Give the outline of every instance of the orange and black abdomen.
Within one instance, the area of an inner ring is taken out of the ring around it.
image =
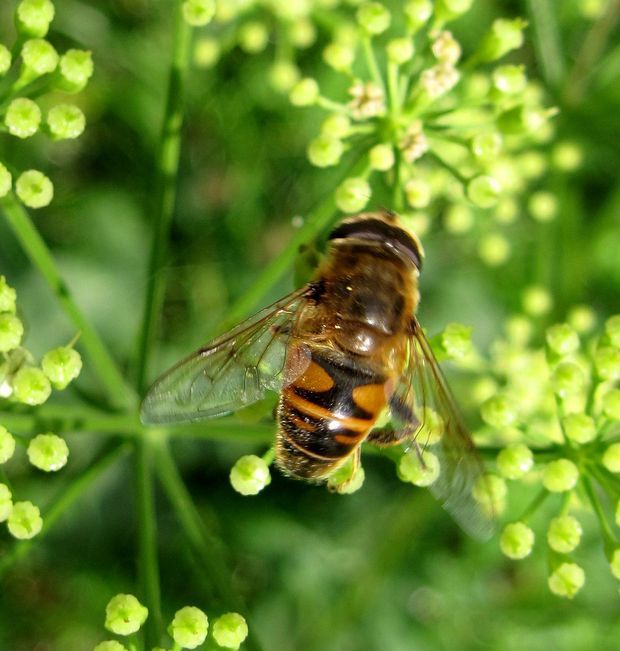
[[[278,409],[279,427],[277,446],[277,463],[286,473],[303,478],[316,479],[324,478],[343,462],[367,436],[387,402],[386,377],[366,365],[362,359],[354,359],[336,351],[317,346],[310,348],[311,359],[307,368],[294,382],[283,389]]]

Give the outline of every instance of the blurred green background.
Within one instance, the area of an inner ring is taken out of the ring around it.
[[[274,474],[272,484],[257,497],[244,498],[230,489],[228,471],[240,454],[263,453],[268,438],[256,444],[241,430],[224,441],[178,439],[173,448],[202,517],[224,543],[235,589],[244,596],[249,626],[267,651],[397,651],[454,649],[611,650],[620,648],[618,585],[609,575],[597,536],[584,540],[577,555],[587,572],[586,587],[573,601],[559,600],[546,589],[545,552],[538,546],[532,557],[517,564],[501,556],[495,539],[485,544],[468,539],[426,492],[398,482],[391,463],[379,456],[365,456],[366,483],[360,492],[345,497]],[[474,254],[475,242],[434,227],[424,240],[428,263],[422,283],[421,321],[433,331],[452,319],[474,326],[474,340],[482,347],[501,331],[504,318],[520,309],[521,289],[534,282],[548,286],[555,300],[549,323],[562,319],[573,304],[590,304],[601,319],[619,310],[620,284],[620,54],[617,0],[478,1],[456,31],[466,52],[495,17],[523,15],[530,21],[525,47],[511,56],[544,84],[549,106],[559,106],[555,138],[579,144],[584,163],[568,176],[552,172],[541,180],[560,200],[559,218],[547,225],[524,220],[506,230],[515,254],[497,271],[484,266]],[[129,373],[135,353],[149,258],[153,176],[171,48],[171,3],[142,0],[58,0],[51,42],[92,49],[97,72],[79,101],[88,118],[88,129],[78,141],[54,144],[1,142],[2,154],[45,170],[55,181],[54,203],[34,216],[80,304]],[[254,57],[234,48],[213,68],[190,71],[177,204],[166,268],[167,297],[155,367],[159,371],[215,334],[229,307],[294,234],[293,215],[307,215],[337,184],[337,172],[312,168],[304,156],[307,143],[316,134],[322,114],[293,107],[266,82],[273,47]],[[136,591],[136,540],[131,463],[115,465],[4,578],[0,594],[0,650],[82,651],[104,639],[104,606],[114,593]],[[0,218],[0,270],[16,288],[30,349],[38,354],[73,337],[74,330]],[[223,604],[198,574],[165,498],[158,503],[158,535],[165,620],[184,604],[219,609]],[[26,492],[45,501],[67,478],[42,478],[24,465],[11,470]],[[319,57],[327,37],[319,27],[317,44],[297,55],[301,69],[329,85],[331,76]],[[78,464],[105,444],[96,434],[77,432],[66,437]],[[13,1],[0,6],[0,32],[5,42],[11,42]],[[263,305],[292,289],[292,271],[264,297]],[[256,8],[255,13],[277,31],[274,14]],[[12,544],[7,534],[1,534],[0,554]],[[90,386],[87,367],[83,379],[87,398]],[[554,58],[553,46],[561,47],[561,62]],[[390,204],[377,195],[376,206]]]

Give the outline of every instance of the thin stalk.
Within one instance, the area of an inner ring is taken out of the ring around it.
[[[581,475],[581,482],[587,495],[599,523],[604,540],[606,552],[614,549],[617,545],[616,537],[612,530],[598,496],[588,477]]]
[[[169,449],[165,444],[158,448],[157,469],[162,486],[170,502],[173,507],[190,545],[199,562],[201,573],[206,574],[227,606],[242,612],[245,616],[245,608],[242,600],[234,589],[232,572],[228,567],[223,543],[207,529],[180,475]],[[250,620],[249,624],[250,634],[244,646],[255,651],[262,649],[260,643],[253,632],[255,628]]]
[[[383,79],[374,53],[372,45],[372,41],[370,36],[364,36],[362,40],[365,58],[368,70],[375,84],[385,91]]]
[[[528,12],[534,28],[534,43],[541,65],[543,77],[551,87],[557,88],[565,77],[565,70],[564,49],[561,42],[557,21],[555,15],[555,2],[548,0],[527,0]]]
[[[174,36],[173,57],[169,73],[168,90],[162,130],[157,157],[153,194],[154,198],[153,205],[154,223],[145,303],[140,336],[137,373],[137,392],[142,393],[148,374],[150,358],[156,336],[158,322],[164,299],[165,288],[163,275],[159,273],[166,259],[168,248],[168,238],[173,215],[176,197],[181,135],[185,78],[188,67],[192,29],[183,19],[180,0],[176,7],[176,22]]]
[[[519,521],[526,522],[538,509],[541,505],[547,498],[550,494],[549,491],[543,488],[539,492],[526,508],[518,519]]]
[[[126,384],[124,378],[114,360],[96,331],[77,305],[68,286],[63,279],[52,255],[24,207],[19,203],[13,194],[9,193],[0,203],[8,223],[30,259],[44,277],[64,311],[81,334],[80,343],[86,352],[94,369],[103,385],[110,400],[116,406],[128,406],[135,398],[132,391]]]
[[[98,458],[78,476],[72,479],[43,513],[43,526],[41,532],[33,539],[20,541],[13,545],[9,551],[4,554],[0,560],[0,577],[18,561],[24,557],[30,550],[54,525],[61,516],[81,497],[85,495],[89,487],[112,465],[122,456],[128,452],[129,448],[127,444],[117,442]]]
[[[145,626],[145,645],[147,649],[159,644],[162,630],[161,599],[157,550],[157,532],[155,506],[153,464],[155,436],[157,432],[146,432],[136,443],[134,451],[137,524],[138,544],[139,581],[142,594],[149,612],[149,616]]]

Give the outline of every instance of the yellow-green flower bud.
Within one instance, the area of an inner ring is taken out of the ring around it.
[[[31,208],[40,208],[49,205],[53,198],[54,188],[50,179],[40,171],[36,170],[26,170],[18,178],[15,185],[15,190],[18,197],[25,205]]]
[[[455,203],[447,207],[447,208],[444,214],[444,225],[447,231],[451,233],[465,233],[471,230],[474,224],[474,215],[471,209],[468,205]]]
[[[596,427],[593,418],[583,413],[576,413],[568,415],[562,419],[563,427],[567,437],[572,441],[580,444],[584,444],[593,440],[596,435]]]
[[[473,3],[473,0],[436,0],[435,7],[435,14],[438,20],[442,22],[450,21],[467,12],[471,7]]]
[[[9,312],[0,313],[0,352],[7,352],[16,348],[20,345],[24,331],[22,323],[18,317],[14,314]]]
[[[41,111],[38,105],[34,101],[23,97],[12,100],[7,109],[4,119],[5,124],[9,133],[14,136],[24,139],[32,136],[38,131],[41,120]]]
[[[419,450],[413,450],[401,456],[397,469],[398,476],[401,481],[408,482],[421,487],[426,487],[432,485],[438,478],[440,474],[440,462],[436,455],[428,450],[424,450],[420,454]]]
[[[9,49],[4,45],[0,43],[0,76],[5,75],[9,70],[11,66],[12,60],[11,53]]]
[[[13,437],[4,426],[0,425],[0,464],[4,464],[13,456],[15,449],[15,441]]]
[[[489,208],[495,205],[499,198],[501,191],[501,185],[494,177],[487,175],[481,175],[475,177],[468,182],[466,192],[469,199],[477,206],[481,208]]]
[[[588,305],[575,305],[570,311],[568,315],[568,323],[580,334],[586,334],[592,331],[596,323],[597,318],[595,312]]]
[[[448,323],[441,334],[441,347],[449,359],[458,360],[462,359],[474,351],[472,340],[472,328],[459,323]]]
[[[261,491],[271,482],[271,478],[268,463],[263,459],[255,455],[246,455],[239,458],[231,470],[230,475],[230,482],[235,491],[245,496],[258,494]]]
[[[65,466],[68,460],[69,454],[69,449],[66,442],[60,437],[51,433],[39,434],[30,441],[27,449],[27,453],[30,463],[34,466],[46,472],[53,472],[59,470]]]
[[[0,482],[0,522],[6,521],[10,515],[13,508],[12,495],[10,489],[4,484]]]
[[[194,649],[203,644],[207,636],[209,623],[207,615],[203,611],[196,607],[187,606],[177,611],[169,628],[169,632],[175,643],[180,647],[186,649]]]
[[[140,603],[136,597],[130,594],[116,594],[108,603],[106,607],[106,616],[104,625],[107,630],[118,635],[130,635],[138,631],[148,617],[148,609]]]
[[[86,122],[85,117],[81,109],[76,106],[68,104],[58,104],[50,109],[47,115],[47,124],[51,137],[56,140],[69,139],[74,139],[80,136],[84,131]]]
[[[15,313],[16,309],[16,290],[7,284],[5,276],[0,275],[0,312],[6,312]]]
[[[453,37],[452,33],[446,30],[438,33],[435,37],[431,45],[431,50],[434,56],[438,61],[450,64],[456,64],[462,53],[461,47],[457,40]]]
[[[524,346],[531,340],[533,329],[532,322],[526,317],[522,315],[513,315],[506,320],[504,328],[509,341],[519,346]]]
[[[295,64],[288,60],[277,60],[269,69],[268,76],[269,82],[276,92],[288,93],[295,84],[299,80],[300,74],[299,70]]]
[[[620,580],[620,548],[618,548],[613,551],[610,562],[610,566],[612,574],[615,578]]]
[[[532,468],[534,464],[534,459],[532,451],[523,443],[516,443],[508,446],[499,452],[496,461],[498,471],[503,477],[513,480],[519,479],[529,472]]]
[[[477,478],[472,488],[472,495],[477,502],[489,513],[495,516],[499,515],[504,509],[507,488],[506,481],[500,476],[490,473],[486,473]]]
[[[310,162],[317,167],[327,167],[335,165],[339,162],[342,156],[344,149],[342,141],[338,139],[325,134],[321,134],[310,142],[307,149],[307,155]]]
[[[364,178],[358,177],[352,177],[343,181],[337,188],[335,198],[338,209],[345,213],[356,213],[362,210],[367,204],[371,196],[371,189],[369,184]]]
[[[432,14],[433,10],[433,3],[429,0],[407,0],[404,6],[404,10],[407,22],[408,29],[415,33],[423,25],[428,21]]]
[[[483,38],[478,51],[478,57],[483,61],[494,61],[502,57],[510,51],[519,48],[523,43],[523,31],[527,24],[523,19],[517,18],[512,20],[506,19],[496,19],[492,25],[490,30]]]
[[[608,391],[603,397],[602,406],[604,414],[610,419],[618,421],[620,420],[620,389],[615,388]]]
[[[289,99],[292,104],[299,107],[308,106],[315,104],[319,97],[320,92],[318,84],[316,80],[312,78],[304,78],[295,84],[289,95]]]
[[[253,20],[245,23],[240,27],[238,36],[240,48],[248,53],[253,54],[258,53],[265,49],[268,44],[269,38],[269,33],[265,24],[261,21]]]
[[[470,144],[471,150],[475,157],[480,160],[485,161],[491,160],[497,157],[501,150],[503,142],[502,136],[498,133],[493,131],[478,134],[473,137]]]
[[[606,449],[603,455],[602,460],[603,465],[611,472],[616,473],[620,473],[620,443],[613,443]]]
[[[355,49],[348,44],[335,41],[327,45],[323,51],[323,58],[327,65],[340,72],[347,72],[350,70],[355,58]]]
[[[517,560],[525,558],[531,553],[535,540],[535,536],[532,529],[522,522],[515,522],[505,526],[500,537],[500,546],[502,553],[513,560]]]
[[[566,554],[570,553],[576,549],[580,542],[582,534],[582,527],[578,520],[572,516],[568,515],[563,515],[552,519],[547,532],[547,540],[550,547],[556,552]]]
[[[573,328],[565,323],[553,325],[546,330],[546,338],[547,344],[552,351],[561,356],[569,355],[576,352],[579,347],[579,337]]]
[[[350,464],[345,464],[332,473],[329,477],[327,484],[329,489],[340,494],[351,494],[357,491],[362,487],[365,480],[365,473],[363,467],[359,466],[355,468]]]
[[[59,56],[54,47],[47,41],[43,39],[32,39],[25,42],[21,51],[21,56],[25,67],[32,78],[51,73],[56,69],[59,61]]]
[[[10,534],[14,537],[21,540],[33,538],[41,531],[43,524],[39,508],[29,501],[23,501],[19,502],[15,502],[7,521],[7,526]]]
[[[579,471],[576,465],[571,461],[567,459],[558,459],[547,464],[543,472],[543,477],[542,482],[544,487],[551,492],[563,492],[571,490],[576,486],[579,476]]]
[[[388,144],[378,144],[371,148],[369,155],[369,161],[372,169],[380,171],[388,171],[394,166],[395,158],[393,147]]]
[[[216,8],[215,0],[186,0],[182,6],[182,12],[184,20],[191,26],[196,27],[207,25],[213,18],[215,14]]]
[[[128,651],[124,645],[117,641],[113,640],[105,641],[98,644],[94,647],[93,651]]]
[[[502,233],[488,233],[481,238],[477,246],[478,254],[483,262],[489,266],[498,266],[506,262],[510,256],[511,248],[509,241]]]
[[[412,39],[405,37],[400,38],[395,38],[388,42],[386,49],[387,54],[390,61],[398,65],[401,65],[411,60],[414,54],[414,45]]]
[[[557,109],[545,109],[538,107],[519,105],[499,114],[496,123],[499,130],[503,133],[509,135],[515,135],[532,134],[538,131],[548,122],[549,118],[557,113]]]
[[[512,426],[517,422],[518,418],[517,408],[513,401],[506,396],[501,394],[497,394],[486,401],[481,407],[481,415],[483,420],[492,427],[499,429]]]
[[[528,204],[529,212],[533,219],[539,222],[549,222],[556,218],[559,206],[557,198],[553,193],[546,191],[540,191],[531,195]]]
[[[596,350],[594,357],[595,366],[599,377],[604,380],[615,381],[620,379],[620,349],[609,347],[601,347]]]
[[[345,115],[341,113],[333,113],[324,120],[321,126],[321,133],[331,137],[340,139],[345,137],[348,135],[351,125],[349,118]]]
[[[204,36],[196,40],[193,52],[193,61],[196,67],[201,68],[211,68],[216,64],[220,56],[221,49],[219,41],[216,38]]]
[[[502,197],[498,203],[494,211],[493,216],[496,221],[502,224],[510,224],[515,222],[519,215],[519,205],[513,197]]]
[[[45,36],[54,17],[55,11],[53,3],[49,0],[22,0],[19,4],[16,11],[16,24],[19,32],[27,37],[41,38]]]
[[[45,402],[51,394],[51,386],[49,381],[41,369],[33,367],[23,367],[16,372],[12,381],[13,393],[13,397],[18,401],[32,406],[41,404]]]
[[[430,184],[422,178],[414,178],[407,181],[404,189],[407,201],[411,207],[420,209],[428,206],[432,198],[432,190]]]
[[[54,388],[61,390],[65,388],[74,379],[78,376],[82,368],[82,362],[80,354],[73,348],[69,346],[63,346],[48,351],[43,357],[41,363],[41,367],[46,376],[49,378]]]
[[[527,78],[525,72],[525,67],[521,65],[504,65],[495,69],[492,74],[493,86],[502,93],[509,95],[519,94],[524,92],[527,84]]]
[[[216,620],[213,625],[213,638],[219,646],[232,649],[238,649],[245,640],[248,634],[248,627],[244,618],[238,613],[232,612],[230,613],[225,613]]]
[[[531,286],[524,290],[522,297],[522,305],[526,313],[532,316],[541,316],[549,312],[552,306],[552,301],[551,296],[545,288],[540,286]]]
[[[357,11],[357,20],[361,27],[367,32],[372,35],[377,35],[387,30],[390,26],[391,16],[390,12],[382,3],[376,2],[366,2],[361,5]]]
[[[572,599],[583,586],[585,582],[585,572],[578,564],[566,562],[560,565],[548,578],[549,589],[556,595],[567,598]]]
[[[610,341],[611,345],[615,348],[620,349],[620,315],[615,315],[606,320],[605,325],[605,332]]]
[[[577,364],[569,362],[564,362],[557,365],[552,374],[551,383],[554,391],[559,397],[564,398],[577,394],[584,389],[586,381],[582,370]]]
[[[316,40],[317,36],[317,32],[313,22],[308,19],[301,18],[294,21],[289,27],[288,32],[291,43],[296,47],[302,49],[310,47]]]
[[[70,49],[61,56],[58,69],[59,73],[58,88],[66,92],[76,93],[84,89],[93,73],[93,66],[92,55],[90,51],[74,49]]]
[[[557,169],[561,171],[568,172],[573,171],[579,168],[583,160],[583,152],[581,147],[574,142],[564,141],[556,144],[552,151],[552,162]]]
[[[4,197],[10,192],[12,185],[12,176],[8,169],[0,162],[0,198]]]

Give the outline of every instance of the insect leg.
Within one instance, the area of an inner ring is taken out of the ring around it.
[[[396,445],[412,437],[414,433],[420,428],[420,422],[411,408],[400,396],[393,395],[390,400],[389,405],[391,412],[401,421],[406,424],[401,428],[395,429],[392,425],[372,430],[368,438],[368,442],[381,447]]]

